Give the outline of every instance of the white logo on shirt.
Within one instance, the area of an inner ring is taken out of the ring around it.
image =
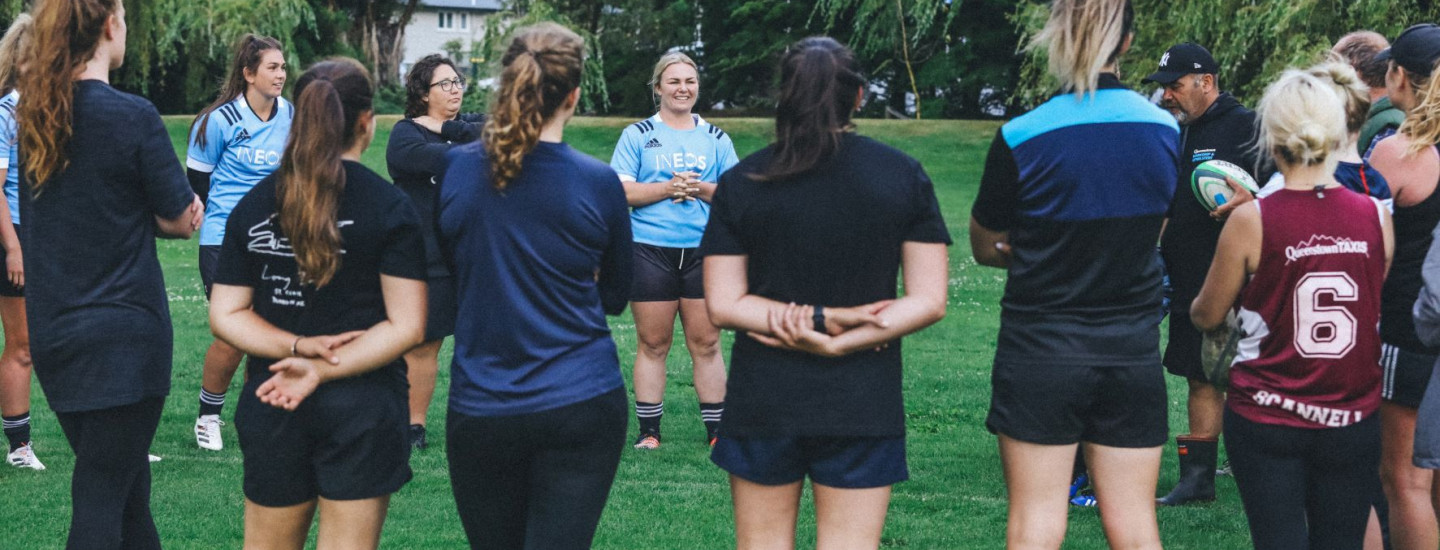
[[[1365,254],[1368,258],[1368,242],[1362,241],[1354,241],[1348,238],[1340,238],[1318,235],[1313,235],[1308,239],[1285,249],[1288,264],[1305,257],[1322,255],[1345,254]]]
[[[273,166],[279,163],[281,156],[280,152],[241,146],[232,148],[238,158],[244,163],[256,165]]]
[[[692,169],[705,170],[709,165],[708,158],[704,155],[698,155],[691,153],[681,153],[677,152],[672,154],[657,154],[655,157],[656,166],[661,169],[670,169],[672,172],[681,170]]]

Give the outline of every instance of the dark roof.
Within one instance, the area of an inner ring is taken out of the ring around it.
[[[495,12],[501,10],[502,6],[499,0],[421,0],[419,4],[424,8]]]

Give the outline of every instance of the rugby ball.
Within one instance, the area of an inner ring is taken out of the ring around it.
[[[1226,178],[1234,180],[1254,194],[1260,190],[1255,180],[1247,171],[1232,163],[1220,160],[1210,160],[1202,163],[1194,169],[1191,178],[1191,187],[1197,199],[1208,211],[1213,211],[1233,198],[1234,192],[1226,182]]]

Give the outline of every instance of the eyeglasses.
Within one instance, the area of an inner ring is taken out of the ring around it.
[[[466,87],[466,82],[457,76],[455,79],[443,80],[430,84],[430,87],[439,86],[443,92],[460,91],[464,91]]]

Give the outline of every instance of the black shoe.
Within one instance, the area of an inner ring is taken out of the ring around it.
[[[429,446],[426,438],[426,426],[418,424],[413,424],[409,426],[409,445],[415,449],[423,450]]]
[[[1218,450],[1218,439],[1182,437],[1176,437],[1180,469],[1180,480],[1169,494],[1156,500],[1158,505],[1167,506],[1179,506],[1193,503],[1213,501],[1216,497],[1214,483]]]

